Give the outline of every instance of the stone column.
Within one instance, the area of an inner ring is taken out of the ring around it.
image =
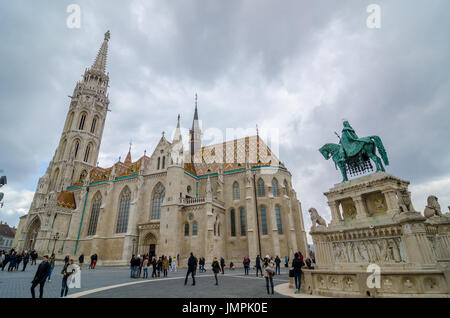
[[[298,252],[296,237],[294,220],[293,219],[292,203],[288,196],[284,197],[286,198],[288,205],[288,212],[287,210],[288,216],[288,229],[289,233],[287,235],[288,241],[289,239],[290,244],[289,244],[292,251],[294,254],[297,250]],[[288,258],[292,259],[292,255],[290,253]]]
[[[352,197],[352,199],[355,204],[357,212],[356,219],[362,220],[366,220],[367,218],[367,209],[365,203],[365,201],[363,197],[359,195],[360,196]]]
[[[269,211],[271,222],[272,227],[272,231],[271,235],[273,246],[273,251],[275,255],[272,255],[274,258],[277,254],[279,257],[280,253],[280,247],[278,233],[278,229],[276,219],[275,209],[274,198],[273,196],[270,196],[270,204]],[[280,214],[281,212],[281,207],[280,209]]]
[[[417,213],[417,215],[411,216],[406,216],[398,221],[402,224],[402,233],[403,231],[402,240],[406,248],[406,253],[407,253],[409,262],[415,264],[432,264],[436,262],[434,255],[433,256],[431,245],[426,235],[425,223],[423,222],[425,219],[424,217]]]
[[[330,208],[331,212],[332,219],[331,222],[332,225],[336,225],[343,220],[339,209],[339,203],[336,201],[328,201],[328,204]]]
[[[385,197],[386,202],[387,206],[387,213],[392,215],[398,212],[399,212],[398,201],[396,194],[396,192],[394,189],[390,189],[388,190],[382,191],[382,193]]]
[[[256,220],[256,215],[257,211],[255,211],[255,204],[253,196],[253,188],[250,186],[246,186],[246,209],[247,229],[248,257],[252,260],[256,259],[256,257],[259,253],[258,238],[258,230]]]

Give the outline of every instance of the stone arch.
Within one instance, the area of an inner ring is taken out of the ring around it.
[[[50,191],[55,189],[56,187],[59,176],[60,170],[59,168],[56,168],[53,173],[51,179],[51,183],[49,188]]]
[[[74,138],[72,141],[71,152],[71,156],[76,160],[80,152],[82,144],[81,145],[81,140],[78,138]]]
[[[81,111],[79,115],[78,126],[78,130],[79,130],[83,131],[86,126],[88,117],[88,112],[85,111]]]
[[[279,195],[279,185],[278,180],[274,177],[272,180],[272,193],[274,197],[278,197]]]
[[[67,143],[67,139],[65,139],[62,144],[59,151],[59,160],[63,160],[64,158],[64,156],[66,148]]]
[[[31,222],[30,223],[28,227],[27,233],[25,241],[25,245],[24,245],[26,250],[35,249],[36,240],[41,227],[41,221],[39,217],[40,216],[35,216]]]
[[[160,182],[158,182],[153,189],[152,194],[151,215],[151,219],[160,219],[161,213],[162,208],[161,207],[164,201],[165,195],[165,189],[164,185]]]
[[[90,130],[91,133],[95,134],[98,126],[99,116],[97,115],[95,115],[92,120]]]
[[[71,130],[73,122],[74,116],[74,112],[72,111],[69,115],[67,120],[65,130]]]
[[[238,182],[236,181],[234,181],[233,186],[233,200],[239,200],[240,198],[240,187]]]
[[[258,197],[264,197],[265,195],[265,184],[263,179],[261,178],[259,178],[257,182],[257,189]]]
[[[131,196],[131,191],[128,186],[124,186],[124,187],[119,197],[119,206],[116,225],[116,229],[115,233],[126,233],[128,228],[128,221],[130,208]]]
[[[150,257],[155,256],[157,255],[158,249],[158,241],[157,234],[156,236],[153,232],[149,232],[144,235],[143,236],[142,243],[139,249],[139,253],[142,255],[149,254]]]

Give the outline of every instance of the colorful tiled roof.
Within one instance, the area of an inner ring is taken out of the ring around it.
[[[252,167],[270,166],[286,168],[272,152],[259,136],[251,136],[202,147],[200,151],[194,156],[194,163],[185,163],[184,167],[186,171],[198,176],[215,173],[219,172],[221,166],[224,172],[239,169],[245,168],[245,163],[249,162]],[[186,161],[190,161],[188,157]]]
[[[74,194],[73,192],[65,191],[61,191],[63,192],[59,192],[57,196],[57,206],[70,209],[76,209],[76,205],[75,201]]]

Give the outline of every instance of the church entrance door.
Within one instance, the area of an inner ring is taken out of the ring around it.
[[[149,249],[149,254],[150,258],[151,258],[156,255],[156,245],[154,244],[150,244]]]

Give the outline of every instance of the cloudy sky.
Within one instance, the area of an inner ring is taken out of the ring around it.
[[[378,135],[382,138],[391,162],[387,172],[410,181],[415,208],[422,212],[428,195],[437,194],[444,212],[450,204],[450,62],[449,19],[450,5],[448,1],[409,1],[355,0],[351,1],[249,0],[209,1],[202,0],[87,1],[10,1],[0,0],[0,105],[1,109],[0,168],[8,177],[8,185],[0,189],[5,193],[4,206],[0,210],[0,219],[17,226],[19,216],[27,213],[39,177],[43,174],[57,147],[69,105],[69,98],[84,69],[92,64],[107,29],[111,31],[107,69],[110,75],[110,106],[101,148],[100,166],[108,166],[127,153],[129,140],[133,141],[132,156],[136,159],[145,151],[152,152],[163,131],[172,132],[179,112],[184,127],[188,128],[192,121],[194,94],[199,95],[199,113],[204,132],[237,128],[253,130],[257,123],[262,131],[279,130],[279,157],[293,174],[294,186],[302,203],[306,228],[311,227],[307,209],[313,205],[329,221],[330,215],[323,193],[340,181],[340,175],[332,163],[323,159],[317,149],[326,143],[338,141],[333,131],[341,131],[343,118],[349,120],[359,136]],[[367,28],[367,6],[372,3],[380,4],[381,12],[381,29]],[[77,3],[82,11],[80,29],[67,27],[67,6]]]

